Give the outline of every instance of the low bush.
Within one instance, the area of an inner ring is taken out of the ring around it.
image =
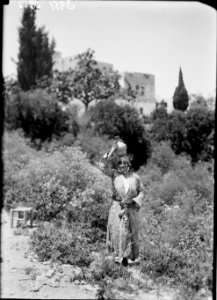
[[[51,223],[52,224],[48,224],[40,225],[35,232],[31,235],[31,246],[34,251],[37,255],[40,261],[52,260],[54,262],[58,261],[64,264],[68,264],[77,265],[81,267],[89,266],[93,259],[91,256],[91,246],[87,247],[87,240],[85,236],[80,227],[72,224],[69,228],[65,226],[58,227]]]
[[[212,288],[212,258],[213,236],[212,232],[213,228],[213,207],[203,198],[199,198],[195,191],[184,191],[174,196],[174,206],[165,206],[160,214],[156,214],[150,205],[145,205],[141,212],[141,254],[143,258],[142,267],[142,271],[154,278],[159,278],[164,279],[166,283],[169,279],[173,284],[180,285],[185,288],[186,293],[195,293],[203,287],[208,288],[211,292]]]
[[[169,144],[170,143],[162,142],[159,144],[153,145],[153,149],[151,159],[150,158],[151,163],[156,165],[161,169],[162,173],[163,174],[168,172],[172,167],[174,162],[175,156],[175,155]]]
[[[4,201],[8,208],[19,205],[33,206],[37,220],[48,221],[55,219],[67,219],[71,220],[75,217],[77,222],[85,222],[91,227],[97,227],[105,230],[110,202],[111,196],[110,179],[99,170],[88,162],[85,155],[77,147],[67,147],[52,153],[37,152],[33,152],[26,163],[22,168],[13,173],[11,164],[9,159],[13,157],[13,151],[6,141],[5,154],[5,188]],[[23,140],[19,141],[22,145]]]
[[[110,139],[106,136],[101,136],[95,135],[91,130],[83,131],[85,130],[81,131],[76,140],[75,144],[80,146],[82,151],[86,154],[91,163],[95,163],[99,161],[104,154],[110,149],[112,145],[114,140]]]

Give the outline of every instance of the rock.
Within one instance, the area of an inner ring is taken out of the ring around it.
[[[49,285],[52,287],[59,287],[60,286],[60,282],[56,281],[53,277],[49,282]]]
[[[55,274],[55,270],[51,269],[49,270],[48,271],[46,274],[47,277],[50,278]]]
[[[80,281],[79,283],[79,280],[75,280],[74,283],[74,284],[79,285]]]
[[[44,275],[40,275],[38,276],[37,276],[35,280],[41,283],[42,284],[46,284],[47,280],[47,277]]]
[[[85,285],[87,283],[83,280],[81,280],[80,285]]]
[[[38,292],[39,291],[41,287],[41,283],[37,281],[32,285],[31,290],[31,291],[36,292]]]
[[[86,284],[85,289],[91,291],[96,292],[96,291],[98,287],[97,285],[97,287],[93,286],[89,285],[91,284]]]

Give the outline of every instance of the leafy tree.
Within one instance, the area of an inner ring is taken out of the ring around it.
[[[162,107],[158,107],[160,108],[157,108],[151,113],[151,117],[153,121],[157,119],[163,119],[167,118],[167,114],[168,116],[166,108]]]
[[[122,89],[120,92],[120,97],[129,102],[135,101],[137,95],[137,91],[131,87],[133,86],[128,82],[127,84],[127,88]]]
[[[51,76],[53,63],[52,58],[54,51],[54,41],[49,43],[48,33],[46,33],[43,27],[37,30],[35,23],[36,15],[36,8],[32,8],[29,6],[24,9],[21,23],[23,23],[19,29],[19,49],[17,66],[18,80],[20,86],[24,91],[29,90],[36,85],[36,81],[41,77],[45,75]]]
[[[168,121],[168,117],[167,110],[163,107],[159,107],[161,108],[157,108],[152,112],[151,117],[152,126],[150,130],[150,134],[151,134],[153,140],[159,142],[164,141],[168,139],[167,125]]]
[[[74,97],[80,100],[84,103],[86,110],[87,110],[90,103],[94,100],[100,100],[107,99],[113,96],[118,92],[120,87],[118,81],[120,76],[117,72],[104,70],[103,72],[97,67],[97,63],[93,56],[94,56],[94,50],[88,49],[87,51],[77,56],[77,66],[73,73],[73,93]]]
[[[187,117],[186,122],[187,135],[186,138],[189,146],[186,152],[191,156],[193,164],[199,160],[203,160],[207,161],[212,158],[213,154],[209,146],[212,144],[212,140],[208,139],[213,130],[214,132],[215,120],[214,111],[207,110],[201,107],[197,107],[189,110],[186,116]]]
[[[36,90],[25,92],[23,91],[12,97],[12,107],[10,111],[11,113],[9,120],[13,119],[14,128],[22,128],[26,136],[30,138],[35,145],[40,147],[41,143],[46,140],[50,140],[54,135],[59,136],[64,132],[68,131],[68,117],[67,113],[63,112],[59,106],[57,100],[49,95],[43,90]]]
[[[146,163],[147,160],[151,153],[151,145],[150,141],[147,136],[142,122],[138,115],[137,111],[128,105],[124,106],[120,106],[112,100],[106,101],[101,101],[92,108],[92,106],[89,113],[90,115],[90,121],[93,125],[93,130],[100,135],[106,135],[110,138],[114,138],[119,137],[127,144],[128,152],[132,157],[132,167],[136,170],[142,165]]]
[[[188,95],[187,91],[184,84],[182,71],[180,67],[179,76],[179,81],[178,85],[175,90],[173,98],[173,103],[174,109],[184,111],[186,111],[188,107],[189,102]]]
[[[69,102],[73,97],[73,71],[71,70],[66,71],[62,72],[55,70],[52,74],[52,76],[44,76],[37,81],[37,87],[43,89],[45,89],[48,94],[52,94],[57,98],[60,103],[64,104],[68,104]]]
[[[193,109],[199,107],[206,109],[208,109],[208,104],[206,100],[202,95],[198,94],[199,95],[195,94],[191,94],[193,95],[190,95],[190,102],[189,109]]]
[[[175,154],[179,154],[187,150],[189,146],[187,138],[186,115],[181,111],[175,111],[168,115],[167,128],[167,139],[170,140],[171,146],[175,153]]]

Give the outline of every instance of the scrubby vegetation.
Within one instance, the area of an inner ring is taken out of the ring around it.
[[[29,146],[30,141],[25,139],[18,131],[4,133],[4,158],[5,166],[4,199],[6,209],[19,205],[33,206],[35,211],[34,217],[40,224],[31,238],[31,245],[41,261],[50,260],[76,265],[84,268],[83,278],[87,280],[100,281],[103,286],[101,279],[122,277],[124,270],[105,258],[106,253],[104,249],[106,226],[111,196],[110,180],[95,167],[77,145],[59,148],[51,152],[43,150],[38,151]],[[153,145],[153,153],[146,165],[140,168],[139,173],[146,188],[146,198],[140,213],[141,229],[140,233],[141,245],[141,271],[155,280],[178,286],[187,299],[203,287],[211,291],[212,287],[213,207],[213,187],[212,162],[201,162],[192,167],[190,157],[175,155],[169,144],[165,143]],[[100,259],[95,256],[96,251],[100,254]],[[109,289],[112,285],[108,285],[105,289]]]
[[[130,87],[126,90],[120,88],[119,82],[120,74],[116,71],[99,69],[91,48],[76,57],[77,65],[75,69],[62,72],[52,70],[52,59],[55,43],[49,41],[48,35],[43,28],[35,29],[35,11],[25,7],[19,34],[20,50],[18,57],[18,80],[4,78],[5,114],[5,130],[3,138],[4,184],[4,206],[6,210],[22,205],[34,207],[34,221],[38,225],[31,237],[31,246],[40,261],[48,260],[81,267],[83,271],[77,275],[77,279],[101,283],[98,299],[115,299],[114,289],[117,285],[117,280],[124,279],[119,284],[120,289],[130,289],[130,275],[127,268],[115,265],[114,258],[108,254],[105,247],[106,227],[111,198],[111,181],[97,169],[97,163],[103,154],[109,150],[115,139],[120,138],[127,144],[128,152],[131,156],[133,169],[138,171],[146,190],[144,204],[140,211],[140,250],[141,258],[140,271],[154,281],[178,287],[183,299],[192,299],[201,288],[212,292],[213,280],[213,214],[214,182],[213,178],[215,122],[214,98],[206,99],[197,95],[189,95],[185,89],[181,69],[179,76],[179,83],[173,98],[174,111],[170,113],[162,106],[155,109],[150,116],[142,116],[129,104],[137,99],[137,91]],[[71,101],[76,98],[83,102],[84,114],[79,113],[79,109]],[[26,37],[22,34],[26,29],[34,34]],[[126,101],[126,106],[116,102],[121,99]],[[34,50],[29,57],[29,47]],[[23,233],[19,228],[16,234]],[[34,55],[36,48],[41,49]],[[42,48],[42,39],[45,43]]]
[[[83,64],[78,65],[76,86],[73,86],[73,72],[61,74],[52,74],[51,78],[42,79],[28,91],[23,91],[15,80],[5,80],[5,124],[3,157],[4,163],[4,207],[8,210],[19,205],[31,206],[34,210],[34,220],[39,225],[31,237],[31,247],[41,261],[47,260],[79,266],[83,271],[79,278],[101,283],[101,291],[99,297],[115,298],[112,292],[116,279],[123,278],[122,287],[127,288],[130,278],[127,269],[114,263],[114,258],[108,256],[105,246],[106,228],[109,209],[111,202],[111,180],[97,169],[97,163],[105,152],[109,150],[115,139],[120,138],[127,144],[129,153],[132,159],[132,167],[139,173],[146,190],[144,204],[140,212],[140,222],[141,258],[140,271],[156,281],[179,287],[183,298],[190,299],[201,289],[212,291],[213,279],[212,267],[213,253],[213,214],[214,182],[213,178],[214,150],[214,126],[215,116],[214,111],[201,97],[184,109],[168,113],[164,107],[156,108],[150,116],[142,118],[128,102],[124,106],[116,103],[121,91],[117,85],[118,73],[108,74],[99,72],[93,60],[93,52],[89,50],[79,58]],[[87,101],[85,112],[81,114],[76,106],[70,103],[76,88],[78,95],[82,94]],[[92,74],[97,75],[97,85],[85,74],[90,62]],[[92,82],[87,86],[89,95],[87,99],[82,93],[87,77]],[[92,97],[91,90],[92,84],[96,89],[97,97]],[[114,84],[117,89],[117,95],[110,91]],[[137,98],[135,93],[131,100]]]

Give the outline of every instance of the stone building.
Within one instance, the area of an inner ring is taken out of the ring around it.
[[[148,115],[154,110],[156,106],[155,89],[155,77],[154,75],[135,72],[133,73],[125,72],[121,73],[120,84],[121,88],[126,89],[130,87],[136,92],[136,98],[133,102],[129,103],[124,100],[118,99],[117,102],[121,105],[129,104],[136,108],[139,112],[139,113],[144,115]],[[57,70],[61,72],[76,68],[76,61],[75,56],[68,57],[62,58],[61,52],[55,52],[54,57],[53,55],[54,63],[53,70]],[[113,65],[109,63],[101,62],[97,61],[97,67],[102,70],[106,70],[111,71],[113,70]]]
[[[135,72],[133,73],[125,72],[120,75],[122,75],[121,82],[122,87],[125,89],[131,88],[132,90],[136,92],[136,98],[134,102],[132,103],[137,109],[141,114],[149,115],[155,108],[156,107],[155,88],[155,79],[154,75]]]

